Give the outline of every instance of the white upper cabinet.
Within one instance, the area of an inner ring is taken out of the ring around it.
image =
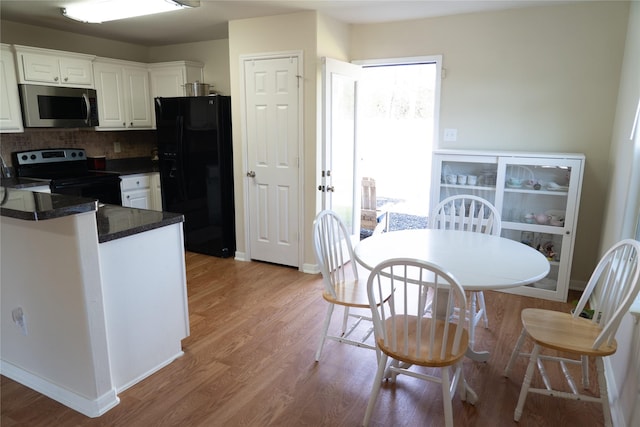
[[[173,61],[171,62],[166,62],[149,64],[150,77],[151,83],[151,96],[153,101],[157,97],[182,97],[186,95],[185,90],[185,84],[197,81],[203,82],[203,64],[198,62],[188,61]],[[152,106],[152,114],[154,126],[155,126],[155,106]]]
[[[18,66],[19,83],[29,84],[50,85],[72,87],[81,87],[94,88],[92,65],[94,56],[82,54],[14,45]]]
[[[17,83],[14,56],[9,46],[4,44],[0,46],[1,51],[0,62],[0,132],[11,133],[24,132]]]
[[[99,59],[93,65],[98,101],[98,111],[100,126],[96,129],[105,130],[151,129],[152,125],[151,106],[151,99],[149,83],[149,74],[145,64]]]
[[[149,65],[151,84],[152,97],[180,97],[185,96],[185,84],[197,81],[203,82],[203,63],[188,61],[174,61],[172,62],[154,63]]]

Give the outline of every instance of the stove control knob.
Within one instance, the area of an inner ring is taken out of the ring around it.
[[[83,152],[78,152],[78,156],[81,157],[83,157]]]
[[[36,156],[37,155],[33,154],[30,156],[31,160],[35,160],[36,158]]]
[[[25,154],[24,153],[21,157],[22,160],[27,160],[28,158],[29,157]]]
[[[75,153],[77,152],[72,152],[71,155],[74,159],[75,158],[77,154]]]

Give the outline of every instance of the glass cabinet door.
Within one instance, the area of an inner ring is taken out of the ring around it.
[[[552,293],[565,294],[568,287],[572,254],[572,236],[574,231],[580,176],[571,176],[581,173],[581,161],[573,159],[551,158],[510,158],[502,157],[499,162],[499,185],[504,189],[498,195],[497,205],[501,211],[502,225],[502,236],[518,241],[533,247],[545,255],[550,263],[550,272],[547,278],[528,286]]]
[[[456,156],[452,158],[444,156],[441,161],[434,161],[434,175],[432,179],[434,191],[431,196],[431,211],[441,201],[448,197],[463,194],[472,194],[483,198],[495,205],[498,168],[497,157],[485,156]]]

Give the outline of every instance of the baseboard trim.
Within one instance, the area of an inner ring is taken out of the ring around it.
[[[99,417],[117,405],[120,401],[116,393],[115,387],[111,389],[106,393],[94,400],[81,396],[22,369],[6,361],[2,360],[0,363],[0,373],[5,376],[50,398],[82,414],[92,418]]]

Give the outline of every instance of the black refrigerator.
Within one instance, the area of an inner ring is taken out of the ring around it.
[[[159,168],[164,211],[184,214],[185,250],[221,257],[232,257],[236,253],[235,234],[230,96],[204,96],[197,97],[156,98],[155,103]]]

